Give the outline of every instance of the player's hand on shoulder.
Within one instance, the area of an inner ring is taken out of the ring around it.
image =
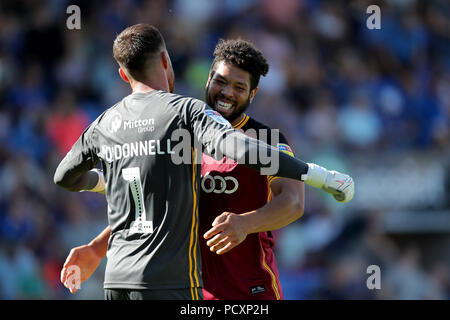
[[[203,237],[207,240],[207,244],[212,252],[216,252],[218,254],[223,254],[229,251],[244,241],[247,235],[245,225],[243,222],[243,216],[229,212],[223,212],[222,214],[216,217],[212,224],[212,228],[205,233]]]

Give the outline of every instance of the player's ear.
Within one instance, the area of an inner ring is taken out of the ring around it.
[[[161,61],[164,69],[166,70],[168,69],[170,64],[168,54],[166,50],[162,52],[161,53]]]
[[[252,102],[258,90],[258,87],[254,88],[250,93],[250,103]]]
[[[206,83],[206,90],[208,88],[213,75],[213,74],[212,70],[209,74],[208,79]]]
[[[130,81],[126,74],[122,68],[118,68],[120,69],[118,70],[121,78],[126,82],[129,83]]]

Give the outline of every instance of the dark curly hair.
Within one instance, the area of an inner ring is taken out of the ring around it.
[[[248,41],[240,39],[232,40],[228,40],[220,39],[214,50],[214,59],[210,71],[213,76],[217,63],[223,61],[230,63],[250,73],[251,86],[250,91],[258,86],[261,75],[265,76],[269,70],[269,66],[261,51],[254,46],[254,44]]]

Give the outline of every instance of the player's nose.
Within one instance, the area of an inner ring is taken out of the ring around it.
[[[233,96],[233,91],[231,87],[231,86],[226,85],[221,88],[221,92],[220,92],[223,97],[226,98],[231,99]]]

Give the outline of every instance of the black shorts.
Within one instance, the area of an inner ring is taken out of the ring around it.
[[[202,288],[187,288],[185,289],[176,289],[156,290],[144,289],[140,290],[136,289],[104,289],[105,293],[105,300],[203,300]]]

